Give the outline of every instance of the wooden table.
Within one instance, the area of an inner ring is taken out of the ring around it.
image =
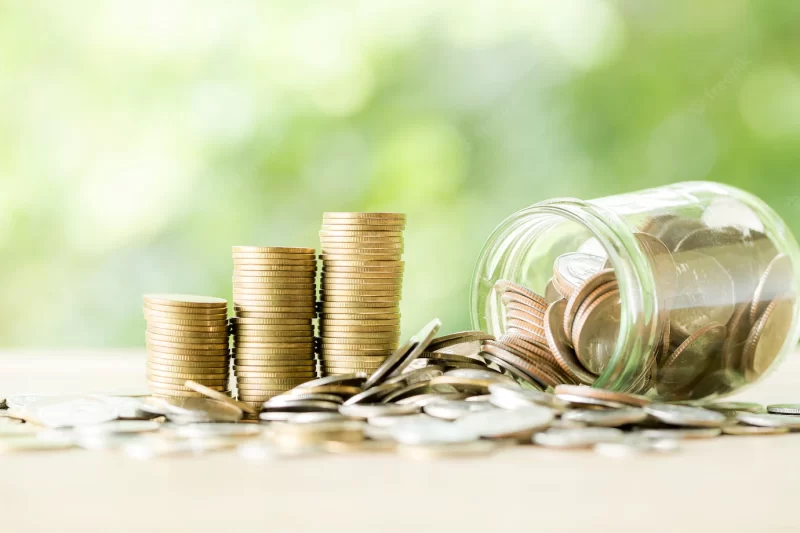
[[[230,451],[197,457],[138,461],[110,452],[72,451],[0,456],[0,532],[130,531],[261,532],[324,531],[341,532],[368,531],[372,533],[427,531],[449,532],[546,531],[800,531],[800,434],[771,437],[729,437],[685,443],[681,454],[613,459],[586,452],[560,452],[534,447],[510,449],[488,458],[417,463],[390,455],[317,457],[263,462],[246,461]],[[140,352],[80,353],[0,353],[0,394],[107,392],[132,394],[144,392],[144,354]],[[763,383],[735,398],[765,403],[800,402],[800,355],[795,355]]]

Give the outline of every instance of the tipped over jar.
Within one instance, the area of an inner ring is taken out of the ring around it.
[[[795,347],[798,339],[798,245],[783,221],[762,200],[735,188],[711,182],[691,182],[588,201],[561,199],[540,202],[507,218],[487,240],[476,269],[471,297],[473,326],[497,336],[488,358],[544,388],[561,383],[575,383],[640,394],[667,401],[696,400],[724,396],[764,377]]]

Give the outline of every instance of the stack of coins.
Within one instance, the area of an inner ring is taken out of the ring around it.
[[[238,399],[257,405],[291,388],[317,376],[314,354],[314,327],[316,291],[316,263],[315,250],[310,248],[262,247],[238,246],[233,248],[234,269],[233,284],[235,316],[232,320],[234,343],[233,353]]]
[[[404,264],[402,260],[405,215],[397,213],[324,213],[321,233],[323,267],[319,305],[320,319],[320,332],[318,347],[324,374],[344,374],[361,371],[370,372],[378,368],[398,346],[400,326],[400,305]]]
[[[227,301],[219,298],[187,295],[144,295],[144,315],[147,322],[146,338],[148,386],[152,395],[190,397],[203,395],[184,386],[186,380],[193,380],[217,391],[227,391],[229,375],[229,326],[227,316]]]

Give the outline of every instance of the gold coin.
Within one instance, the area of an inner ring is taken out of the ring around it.
[[[404,221],[406,218],[406,214],[397,212],[323,212],[323,220],[328,219],[343,219],[348,220],[355,219],[359,219],[386,221]]]
[[[166,346],[162,343],[154,344],[145,340],[145,345],[148,351],[157,352],[165,354],[186,355],[222,356],[228,354],[228,347],[206,349],[204,345],[194,345],[190,348],[183,344],[179,344],[176,346]]]
[[[262,265],[258,264],[254,265],[246,264],[237,264],[234,269],[238,272],[316,272],[316,264],[304,265]]]
[[[316,363],[312,360],[298,360],[296,361],[275,361],[268,365],[260,365],[238,364],[234,365],[234,371],[239,372],[251,373],[264,372],[280,372],[289,371],[287,372],[311,371],[316,368]]]
[[[164,325],[192,327],[192,328],[201,327],[224,328],[228,326],[227,318],[223,320],[200,320],[177,318],[156,317],[150,316],[145,312],[145,318],[149,324],[158,324],[159,327],[166,328]]]
[[[194,391],[189,390],[183,391],[167,391],[148,385],[148,389],[150,390],[152,396],[159,397],[202,397],[203,395]]]
[[[240,301],[235,304],[235,311],[237,312],[237,316],[241,316],[238,311],[253,313],[273,313],[284,314],[289,318],[295,318],[297,317],[288,317],[289,314],[307,314],[313,312],[316,306],[304,303],[297,305],[288,305],[293,302],[285,301],[278,302],[260,301]]]
[[[390,309],[382,312],[397,312],[400,305],[388,305],[384,302],[379,301],[374,303],[366,302],[320,302],[322,308],[363,308],[370,309],[368,308]]]
[[[301,326],[303,327],[313,325],[311,319],[273,319],[251,318],[234,317],[230,320],[234,327],[240,327],[245,326],[249,327],[258,326],[266,326],[270,327],[275,326],[279,327],[288,326]]]
[[[187,361],[156,357],[149,353],[146,359],[147,364],[157,365],[160,367],[191,368],[227,368],[229,363],[229,358],[221,358],[217,361]]]
[[[386,360],[386,356],[325,356],[322,361],[325,364],[338,364],[355,362],[368,364],[373,363],[381,363]]]
[[[255,342],[251,342],[244,340],[246,341],[237,342],[235,345],[237,349],[259,349],[264,348],[268,349],[273,348],[273,349],[286,348],[312,348],[314,343],[310,340],[306,342],[267,342],[261,343]]]
[[[192,344],[180,342],[176,342],[157,339],[147,333],[145,340],[147,347],[151,347],[158,350],[168,349],[175,350],[179,350],[179,353],[186,351],[211,354],[212,353],[223,352],[228,349],[228,343],[198,343]],[[186,355],[194,355],[194,353],[190,353]]]
[[[254,319],[263,320],[290,321],[311,320],[316,317],[316,311],[308,311],[287,313],[283,312],[269,312],[249,311],[245,309],[243,310],[237,310],[237,314],[236,319]]]
[[[222,342],[226,341],[229,333],[228,330],[220,332],[212,332],[180,331],[178,330],[164,329],[149,325],[145,332],[160,337],[175,339],[181,343],[183,338],[189,338],[196,339],[191,342],[205,342],[209,340]]]
[[[147,379],[151,382],[159,384],[160,386],[167,385],[179,385],[185,387],[186,379],[161,377],[161,375],[156,376],[148,373]],[[199,380],[198,382],[200,382],[207,386],[225,387],[228,382],[228,378],[226,375],[224,378]]]
[[[326,331],[321,333],[320,339],[329,345],[341,342],[347,342],[359,344],[365,343],[370,344],[374,343],[387,344],[393,344],[398,342],[400,333],[394,332],[334,332]]]
[[[218,315],[223,315],[227,316],[227,305],[223,307],[207,308],[202,308],[180,307],[161,305],[148,302],[144,302],[144,309],[170,314],[191,315],[196,315],[196,319],[205,320],[217,318]]]
[[[285,271],[275,270],[265,271],[243,270],[234,270],[232,278],[232,282],[243,283],[311,283],[316,277],[316,271]]]
[[[181,294],[148,294],[143,296],[146,303],[175,307],[190,308],[218,308],[227,306],[227,300],[213,297]]]
[[[400,236],[374,237],[351,236],[329,235],[321,235],[320,238],[323,248],[327,245],[331,245],[335,246],[339,244],[362,244],[368,247],[374,243],[377,244],[394,244],[401,245],[404,243],[404,239]]]
[[[368,319],[362,320],[357,320],[347,319],[341,320],[329,319],[320,324],[320,327],[334,327],[338,328],[353,327],[384,327],[388,328],[393,327],[400,328],[400,319],[390,320],[372,320]]]
[[[317,259],[309,260],[281,261],[253,259],[242,259],[238,260],[234,260],[234,270],[250,272],[265,270],[270,271],[290,270],[296,268],[302,268],[306,271],[315,271],[317,267]]]
[[[286,334],[282,336],[293,335],[305,335],[309,334],[313,335],[314,331],[314,327],[310,324],[306,325],[282,325],[240,325],[234,326],[233,330],[234,334],[245,335],[252,334],[271,335],[274,333],[280,336]]]
[[[324,304],[336,302],[373,303],[378,303],[397,304],[401,299],[401,295],[388,293],[380,294],[371,294],[350,292],[338,291],[321,291],[320,296],[320,301]]]
[[[345,276],[351,276],[355,274],[361,274],[361,277],[369,277],[368,274],[385,275],[401,275],[404,271],[404,261],[372,261],[361,259],[362,260],[344,262],[338,261],[334,263],[329,262],[323,263],[321,272],[324,274],[339,274]]]
[[[389,250],[389,253],[397,253],[392,250],[401,250],[405,247],[402,241],[398,242],[384,241],[379,240],[348,242],[333,242],[327,239],[322,239],[322,248],[321,250],[323,254],[336,253],[360,253],[361,249],[372,250]],[[342,252],[337,252],[334,250],[342,250]]]
[[[315,287],[311,286],[306,288],[288,289],[262,288],[249,288],[245,289],[239,288],[234,288],[234,298],[241,296],[247,299],[249,295],[263,295],[284,296],[303,297],[307,296],[314,297],[316,293]]]
[[[399,334],[400,330],[399,324],[395,325],[383,325],[379,326],[373,325],[333,325],[327,321],[319,327],[321,336],[325,336],[325,333],[358,333],[362,332],[375,333],[382,332],[386,334],[392,333]],[[346,321],[349,322],[356,322],[354,321]]]
[[[234,290],[239,289],[245,290],[250,289],[259,289],[298,290],[307,290],[315,288],[315,284],[313,278],[306,278],[302,279],[292,279],[292,281],[262,281],[258,282],[244,281],[234,281],[233,286]],[[265,278],[269,279],[273,278]]]
[[[149,369],[147,371],[148,377],[174,379],[191,379],[197,381],[221,379],[226,379],[229,374],[227,370],[228,369],[217,372],[172,372]]]
[[[373,253],[368,253],[363,250],[359,250],[346,253],[342,252],[334,254],[323,254],[319,256],[319,259],[330,264],[341,264],[345,265],[353,262],[388,263],[392,263],[402,260],[402,252],[397,252],[382,250],[378,250]]]
[[[155,346],[159,346],[197,350],[212,350],[225,349],[228,345],[228,340],[227,335],[224,339],[217,342],[212,342],[208,339],[202,339],[186,337],[179,337],[163,336],[146,332],[145,337],[148,344]]]
[[[227,310],[214,314],[200,314],[188,312],[173,312],[159,311],[146,308],[143,308],[144,317],[148,320],[157,321],[161,321],[162,319],[191,321],[197,323],[192,325],[221,325],[226,323],[227,319]]]
[[[270,247],[248,246],[232,246],[232,253],[260,253],[295,254],[312,254],[317,251],[313,248],[291,247]]]
[[[332,312],[328,313],[322,312],[324,313],[320,313],[321,324],[327,323],[331,323],[331,321],[341,322],[342,321],[358,321],[373,322],[381,320],[385,320],[389,322],[399,323],[401,318],[401,317],[399,312],[391,313],[385,313],[381,312],[377,313],[351,313],[347,312],[339,313]]]
[[[284,387],[289,388],[301,385],[309,380],[304,377],[279,377],[275,378],[264,378],[260,383],[247,383],[247,388],[252,389],[273,390]]]
[[[279,260],[284,259],[288,260],[309,259],[314,258],[316,254],[316,250],[308,253],[283,253],[261,252],[233,252],[231,256],[235,259],[277,259]]]
[[[307,380],[312,378],[316,378],[316,371],[307,371],[305,372],[290,372],[286,373],[278,372],[263,372],[258,374],[258,377],[254,374],[237,375],[237,384],[246,384],[250,385],[269,384],[274,383],[274,380],[279,379],[303,379]]]
[[[203,366],[199,366],[194,362],[190,362],[190,365],[177,365],[172,361],[166,361],[163,363],[147,358],[147,368],[167,372],[189,373],[193,372],[210,373],[222,372],[227,371],[229,365],[229,361],[218,362],[214,365],[210,365],[204,362]]]
[[[307,305],[315,301],[315,297],[313,293],[306,295],[276,294],[265,294],[243,293],[239,292],[234,295],[234,301],[236,305],[242,305],[238,303],[242,301],[259,302],[271,302],[269,303],[260,305],[272,305],[272,302],[276,302],[280,305],[288,305],[281,302],[296,302],[302,305]]]
[[[246,403],[235,400],[228,395],[210,388],[200,383],[195,382],[191,380],[187,380],[185,384],[186,387],[192,390],[210,398],[236,407],[249,414],[255,414],[259,411]]]
[[[305,346],[301,348],[272,348],[268,349],[262,348],[250,348],[234,347],[233,354],[237,360],[250,359],[279,358],[282,356],[291,357],[310,356],[313,352],[312,348]]]
[[[252,394],[244,394],[240,392],[238,396],[239,400],[260,405],[265,401],[270,399],[275,396],[282,394],[285,391],[271,391],[261,394],[254,393]]]
[[[320,354],[323,359],[328,357],[337,355],[342,356],[387,356],[392,354],[396,348],[370,348],[362,349],[350,348],[346,349],[324,348],[324,347],[319,350]]]
[[[363,372],[372,373],[380,367],[380,365],[360,365],[334,366],[324,365],[321,369],[323,376],[332,375],[348,374],[360,371]]]
[[[148,381],[148,389],[153,393],[157,393],[171,395],[178,395],[177,392],[195,392],[182,385],[166,383],[154,381]],[[218,391],[223,391],[227,390],[227,385],[208,385],[208,387]]]
[[[349,224],[341,223],[337,223],[332,220],[324,220],[321,226],[321,232],[343,231],[344,232],[377,232],[384,231],[396,233],[404,231],[405,223],[399,224],[385,224],[381,225],[364,222],[359,224],[353,223]]]
[[[159,359],[168,359],[178,361],[185,361],[189,362],[193,361],[200,362],[212,362],[225,360],[229,357],[227,349],[221,355],[208,355],[204,352],[200,355],[184,355],[180,354],[159,352],[158,350],[148,349],[147,352],[148,357],[153,357]]]
[[[205,333],[222,335],[230,331],[230,325],[218,326],[186,326],[154,321],[148,321],[148,327],[164,331],[176,332],[179,334],[188,332],[201,333]]]
[[[255,332],[243,332],[234,336],[234,340],[237,345],[242,342],[255,343],[285,343],[308,342],[313,341],[314,337],[313,333],[307,333],[303,334],[299,332],[277,332],[262,332],[260,335]]]
[[[404,235],[404,231],[370,231],[356,230],[358,231],[335,229],[328,230],[322,230],[318,232],[321,239],[329,237],[340,238],[402,238]]]

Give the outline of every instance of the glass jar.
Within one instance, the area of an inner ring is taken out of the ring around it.
[[[497,336],[488,359],[542,387],[562,383],[582,383],[612,390],[637,393],[668,401],[692,400],[722,396],[764,377],[798,342],[798,244],[777,214],[757,197],[735,188],[711,182],[689,182],[589,201],[558,199],[541,202],[513,214],[494,231],[483,249],[476,268],[471,297],[473,327]]]

